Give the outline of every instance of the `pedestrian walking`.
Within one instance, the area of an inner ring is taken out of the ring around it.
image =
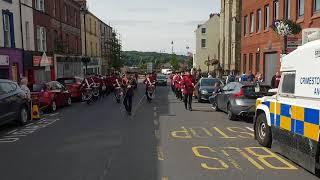
[[[188,69],[185,73],[185,76],[183,78],[181,82],[181,84],[183,91],[184,97],[184,101],[185,109],[191,111],[192,111],[192,105],[193,93],[195,84],[195,80],[192,75],[191,75],[189,70]]]
[[[123,103],[128,114],[129,115],[131,116],[132,114],[132,104],[134,93],[134,88],[133,90],[134,84],[134,79],[133,81],[132,77],[128,76],[128,74],[127,73],[124,77],[122,83],[123,81],[123,87],[125,91],[125,94]]]
[[[217,105],[217,101],[216,98],[217,94],[221,92],[221,84],[218,82],[216,82],[214,88],[213,94],[210,98],[209,96],[209,101],[212,105],[212,108],[215,109],[216,109]]]
[[[252,82],[256,79],[255,78],[254,74],[250,71],[249,75],[247,77],[247,81]]]
[[[271,86],[273,89],[278,88],[281,77],[280,73],[279,72],[275,72],[277,73],[272,77],[271,84]]]
[[[243,82],[244,82],[248,80],[248,78],[245,72],[240,76],[240,80],[238,81]]]
[[[25,93],[25,97],[27,98],[28,104],[28,109],[30,110],[32,106],[32,102],[30,89],[28,87],[28,80],[26,78],[22,78],[21,83],[20,81],[20,86],[21,90]]]

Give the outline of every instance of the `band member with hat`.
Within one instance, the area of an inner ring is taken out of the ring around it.
[[[193,77],[190,73],[190,70],[186,70],[183,79],[181,81],[181,88],[183,89],[184,99],[185,109],[188,110],[192,111],[192,103],[193,93],[195,86],[195,81]]]

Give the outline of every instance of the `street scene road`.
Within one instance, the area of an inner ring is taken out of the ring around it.
[[[226,119],[227,115],[221,112],[213,112],[207,103],[194,103],[192,112],[185,110],[182,102],[176,99],[169,87],[157,87],[155,99],[150,103],[145,100],[144,88],[140,85],[134,97],[132,117],[125,114],[122,104],[117,104],[111,95],[102,100],[90,105],[83,103],[77,103],[70,107],[62,109],[56,113],[45,115],[41,120],[35,121],[22,128],[10,124],[1,127],[0,148],[2,162],[0,166],[1,172],[1,179],[8,180],[16,180],[20,179],[31,180],[102,180],[106,179],[119,180],[135,179],[140,180],[148,180],[157,179],[161,180],[230,179],[290,179],[297,180],[302,178],[310,180],[318,178],[281,155],[260,146],[253,138],[253,126],[250,120],[231,121]]]

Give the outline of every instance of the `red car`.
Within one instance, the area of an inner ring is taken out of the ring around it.
[[[39,101],[40,109],[50,110],[48,111],[54,112],[59,108],[66,105],[70,106],[72,102],[70,93],[63,85],[56,81],[46,83],[42,84],[34,84],[31,90],[32,99],[35,100],[36,96]]]
[[[58,78],[57,81],[61,84],[67,88],[71,95],[71,96],[73,99],[82,100],[82,91],[81,87],[83,80],[82,78],[78,77],[75,77],[71,78]]]

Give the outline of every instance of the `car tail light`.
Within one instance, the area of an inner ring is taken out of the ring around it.
[[[239,92],[233,95],[237,98],[244,97],[245,96],[244,91],[244,89],[242,88],[240,88],[240,92]]]

